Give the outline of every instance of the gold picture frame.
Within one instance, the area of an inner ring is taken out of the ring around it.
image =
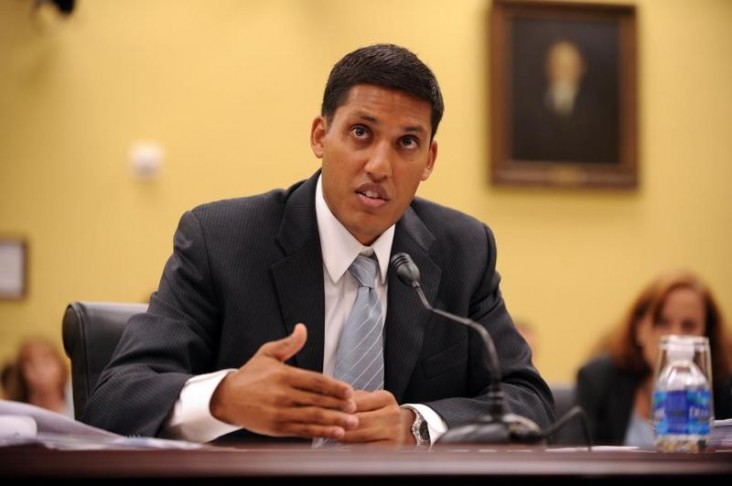
[[[517,0],[495,0],[491,10],[490,48],[491,56],[491,182],[498,186],[536,186],[582,188],[613,188],[632,189],[638,186],[636,98],[636,13],[633,5]]]

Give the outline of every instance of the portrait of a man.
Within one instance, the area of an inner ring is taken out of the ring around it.
[[[511,67],[512,86],[510,104],[511,158],[516,160],[582,163],[620,163],[620,110],[618,65],[619,55],[618,28],[612,23],[550,20],[515,19],[512,26]]]

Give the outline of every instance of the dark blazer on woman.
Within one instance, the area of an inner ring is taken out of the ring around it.
[[[306,323],[309,337],[304,348],[288,363],[304,369],[322,371],[324,348],[324,297],[323,266],[315,208],[316,175],[285,190],[201,205],[183,215],[174,237],[174,251],[167,262],[157,291],[152,297],[147,313],[131,318],[111,361],[90,397],[82,419],[89,424],[122,434],[158,435],[185,382],[193,376],[222,369],[241,367],[263,343],[288,336],[297,322]],[[508,411],[530,418],[543,429],[553,421],[551,390],[531,363],[531,350],[512,324],[499,288],[495,242],[490,229],[474,218],[416,197],[396,226],[392,253],[407,252],[420,269],[423,291],[434,306],[476,320],[486,327],[498,348]],[[481,337],[468,328],[426,312],[414,290],[401,283],[393,272],[389,272],[384,346],[385,388],[394,394],[399,403],[427,403],[451,426],[486,415],[486,394],[491,373]],[[242,429],[229,435],[236,440],[262,438]]]

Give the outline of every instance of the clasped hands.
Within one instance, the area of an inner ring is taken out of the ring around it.
[[[265,343],[249,361],[236,371],[228,374],[221,382],[211,398],[210,409],[214,417],[225,422],[237,425],[256,433],[276,437],[289,436],[332,439],[342,443],[369,443],[398,445],[415,444],[410,429],[414,414],[409,410],[400,408],[394,396],[386,390],[371,392],[355,390],[348,384],[320,373],[288,366],[285,362],[302,349],[307,339],[307,330],[303,324],[297,324],[291,335],[283,339]]]

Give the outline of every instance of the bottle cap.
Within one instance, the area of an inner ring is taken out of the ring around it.
[[[694,353],[694,348],[692,343],[686,340],[676,339],[669,339],[666,344],[667,354],[669,360],[692,360]]]

